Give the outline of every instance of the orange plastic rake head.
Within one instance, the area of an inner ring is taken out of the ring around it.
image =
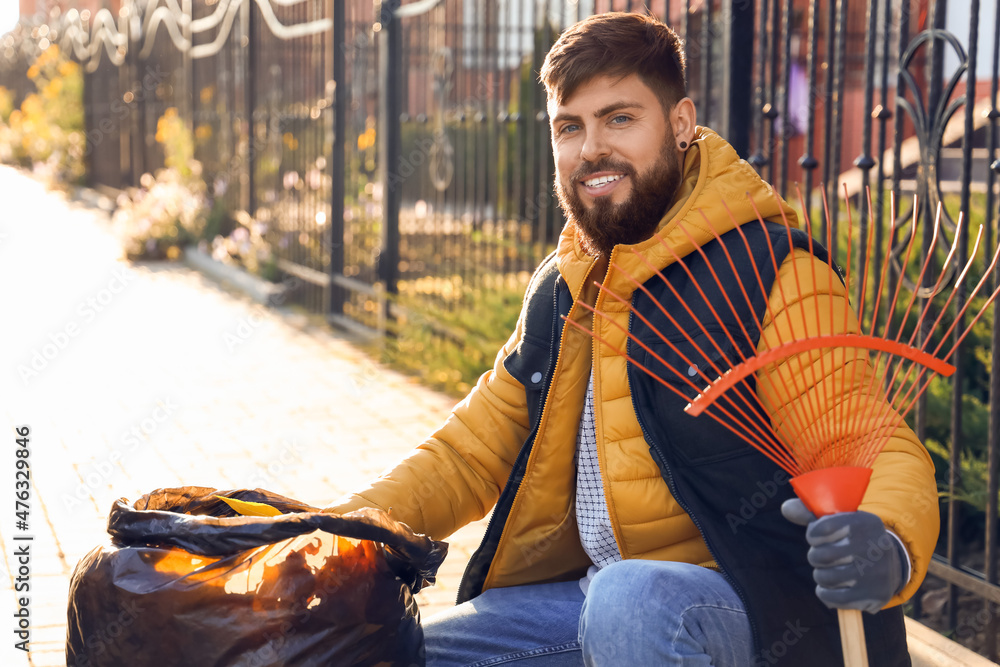
[[[982,237],[981,228],[970,258],[931,323],[931,307],[917,307],[916,295],[900,298],[900,279],[887,291],[888,261],[877,276],[862,275],[858,310],[864,312],[863,300],[870,291],[875,297],[874,315],[867,333],[852,311],[848,298],[853,284],[849,249],[843,283],[832,261],[794,257],[789,223],[783,220],[789,239],[788,266],[779,266],[773,245],[770,249],[771,270],[782,275],[768,292],[760,267],[752,262],[752,275],[739,272],[724,242],[721,246],[737,284],[724,285],[712,264],[707,266],[726,303],[713,306],[675,248],[657,234],[660,244],[683,271],[681,279],[698,292],[713,314],[707,322],[698,318],[675,284],[637,252],[635,256],[654,272],[651,281],[662,281],[696,327],[687,330],[658,302],[661,313],[701,357],[722,359],[706,365],[686,357],[675,342],[659,330],[625,298],[598,284],[604,296],[627,306],[632,316],[651,329],[680,362],[673,364],[602,311],[580,304],[625,333],[659,368],[650,368],[596,333],[567,318],[569,324],[583,329],[668,389],[689,401],[687,413],[710,417],[789,472],[796,495],[818,516],[857,509],[862,502],[874,461],[936,374],[948,377],[956,370],[946,361],[1000,293],[994,290],[973,314],[969,311],[997,263],[999,246],[989,267],[948,326],[942,324],[946,313],[969,274]],[[771,294],[762,316],[754,314],[754,322],[742,322],[733,301],[743,299],[749,304],[753,293]],[[926,285],[934,249],[940,238],[940,206],[931,244],[918,268],[917,285]],[[651,290],[613,261],[611,268],[630,279],[637,291],[652,297]],[[863,242],[864,268],[876,267],[870,234]],[[911,228],[903,268],[910,264],[916,235]],[[725,355],[716,340],[721,328],[733,352]],[[962,234],[957,230],[944,266],[951,262]],[[733,220],[733,233],[751,250],[743,229]],[[938,295],[946,272],[942,270],[931,290]],[[719,225],[702,216],[717,241]],[[732,314],[739,327],[723,325],[723,318]],[[697,340],[708,340],[716,349],[703,351]],[[683,227],[697,254],[705,252]],[[757,221],[746,224],[766,226],[759,213]],[[895,312],[900,301],[908,301],[900,312]],[[814,250],[809,234],[809,254]]]
[[[839,335],[825,335],[794,340],[756,355],[727,372],[711,384],[687,406],[686,411],[693,416],[701,415],[734,386],[766,366],[807,351],[839,347],[866,349],[897,356],[946,377],[951,376],[955,370],[953,366],[921,350],[890,340],[872,336],[843,334]],[[793,476],[790,481],[796,494],[816,516],[858,510],[872,475],[871,463],[886,441],[877,439],[878,446],[858,449],[840,454],[844,464],[817,468]]]

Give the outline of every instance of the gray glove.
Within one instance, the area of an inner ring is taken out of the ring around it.
[[[900,542],[887,531],[881,519],[873,514],[861,511],[838,513],[818,518],[797,498],[791,498],[782,504],[781,510],[784,517],[795,524],[807,526],[806,537],[809,544],[808,561],[814,568],[813,579],[817,582],[816,595],[829,608],[864,610],[874,615],[905,586],[904,571],[909,570],[904,565],[904,558],[908,563],[908,556]]]

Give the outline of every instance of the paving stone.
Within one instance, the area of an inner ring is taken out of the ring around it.
[[[177,263],[125,263],[104,214],[75,205],[15,170],[0,166],[0,283],[0,309],[5,318],[0,349],[11,351],[0,365],[0,424],[4,451],[11,451],[14,425],[31,426],[33,569],[33,649],[29,658],[5,641],[0,647],[0,665],[64,665],[66,601],[70,572],[82,556],[108,539],[104,529],[111,505],[119,496],[131,499],[159,487],[195,484],[225,488],[260,486],[322,507],[391,466],[442,422],[455,401],[379,364],[334,331],[305,324],[295,315],[264,308]],[[455,533],[437,584],[417,596],[423,618],[453,605],[462,572],[485,527],[485,519]],[[0,609],[12,609],[13,516],[0,514]],[[242,344],[229,348],[225,336],[252,322],[260,322]],[[0,459],[0,481],[13,479],[12,455]],[[0,488],[8,507],[13,483],[2,481]]]

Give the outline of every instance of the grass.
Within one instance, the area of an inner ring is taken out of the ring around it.
[[[414,376],[427,386],[456,397],[462,397],[470,391],[479,377],[492,367],[497,353],[515,328],[528,276],[496,279],[491,287],[448,289],[447,295],[410,292],[401,284],[401,294],[394,303],[397,317],[384,341],[373,343],[368,351],[393,368]]]

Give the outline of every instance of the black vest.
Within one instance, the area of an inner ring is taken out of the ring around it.
[[[714,558],[743,601],[750,617],[755,643],[754,665],[823,666],[838,667],[843,664],[836,612],[825,607],[816,596],[803,528],[787,521],[780,513],[781,502],[793,496],[788,474],[709,416],[694,418],[682,411],[688,401],[629,363],[628,377],[634,409],[650,451],[673,495],[700,529]],[[662,272],[678,294],[674,294],[657,275],[644,284],[652,296],[636,289],[631,303],[650,323],[632,315],[629,330],[671,368],[700,367],[712,378],[740,361],[726,330],[749,358],[755,351],[759,333],[754,322],[762,320],[777,268],[793,248],[810,248],[809,236],[797,229],[789,236],[784,226],[768,223],[766,231],[757,223],[742,226],[746,241],[734,230],[701,247],[704,253],[692,252],[684,261],[691,276],[677,263]],[[536,271],[524,300],[524,339],[504,361],[505,368],[526,387],[531,430],[498,502],[481,545],[469,563],[459,591],[459,603],[480,594],[533,445],[544,400],[550,386],[563,323],[559,315],[567,314],[572,303],[568,288],[558,274],[554,253]],[[863,614],[871,667],[901,667],[909,664],[901,606],[873,615]],[[628,354],[691,397],[693,392],[645,348],[630,340]],[[765,429],[768,417],[759,411],[745,413],[747,423],[757,420]],[[813,242],[812,253],[826,262],[826,250]],[[745,287],[745,295],[730,265],[730,258]],[[709,264],[716,271],[724,292],[710,273]],[[674,318],[676,325],[659,309],[654,299]],[[751,264],[755,263],[762,279],[758,281]],[[679,331],[691,334],[696,348]],[[652,327],[660,331],[671,344],[665,343]],[[694,323],[703,322],[706,333]]]

